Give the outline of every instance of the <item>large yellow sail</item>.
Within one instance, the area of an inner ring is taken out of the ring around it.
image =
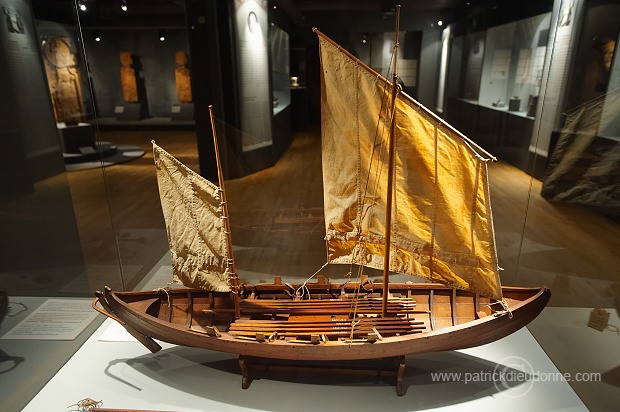
[[[487,173],[487,158],[480,154],[460,136],[422,108],[412,99],[401,92],[396,100],[395,157],[390,264],[391,271],[420,277],[501,300],[501,291],[490,206]],[[332,263],[354,263],[382,270],[385,251],[385,221],[387,173],[387,144],[391,119],[389,112],[390,83],[363,64],[353,59],[334,44],[320,35],[322,78],[322,140],[325,218],[328,261]]]
[[[188,168],[153,142],[154,156],[162,208],[165,220],[173,267],[173,280],[186,286],[215,291],[231,291],[227,237],[224,222],[220,188],[202,177]]]

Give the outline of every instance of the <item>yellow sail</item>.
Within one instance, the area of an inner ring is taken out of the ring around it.
[[[173,280],[186,286],[215,291],[231,291],[227,241],[223,213],[220,188],[202,177],[188,168],[153,142],[154,156],[162,208],[165,220],[173,267]]]
[[[390,271],[413,275],[498,299],[502,299],[490,206],[487,173],[487,160],[448,126],[429,114],[407,95],[400,93],[396,101],[394,196],[392,214]],[[387,183],[387,144],[391,119],[389,108],[390,83],[366,66],[344,53],[335,44],[319,35],[321,49],[322,97],[322,140],[325,220],[328,261],[332,263],[354,263],[382,270],[385,251],[385,198]]]

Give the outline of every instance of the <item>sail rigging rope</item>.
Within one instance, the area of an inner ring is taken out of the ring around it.
[[[485,305],[490,308],[494,305],[499,304],[503,307],[504,311],[499,311],[494,313],[494,316],[499,316],[508,313],[509,318],[511,319],[513,318],[513,314],[506,299],[501,299],[503,300],[496,300],[498,301]]]
[[[168,307],[172,306],[171,305],[170,301],[169,286],[170,285],[169,283],[164,287],[160,287],[156,289],[153,290],[156,292],[163,292],[166,294],[167,298]]]
[[[295,294],[297,296],[303,296],[306,291],[310,296],[310,292],[306,285],[312,279],[324,268],[328,265],[328,262],[324,264],[312,275],[301,285],[296,289]]]

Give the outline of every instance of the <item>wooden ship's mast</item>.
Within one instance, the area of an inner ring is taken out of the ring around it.
[[[385,249],[383,275],[382,316],[387,318],[387,306],[389,291],[390,252],[391,244],[391,233],[392,211],[394,163],[394,139],[396,115],[396,98],[399,91],[399,87],[397,81],[398,76],[397,69],[399,37],[400,5],[396,5],[396,21],[395,40],[393,52],[394,56],[392,83],[392,92],[390,110],[391,122],[388,146],[388,177],[386,207],[386,218]]]
[[[233,254],[232,239],[229,216],[224,185],[224,180],[219,152],[215,123],[213,112],[213,107],[209,104],[209,111],[213,137],[214,141],[214,147],[218,173],[218,181],[221,194],[221,200],[224,218],[224,228],[227,240],[227,265],[229,269],[232,289],[233,289],[231,293],[233,297],[235,313],[237,319],[241,317],[240,308],[240,304],[238,291],[239,287],[238,277],[236,272],[234,258]]]

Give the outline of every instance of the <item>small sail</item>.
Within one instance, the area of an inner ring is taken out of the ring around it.
[[[394,272],[413,275],[482,294],[497,299],[502,299],[489,199],[486,159],[451,129],[429,114],[407,95],[400,93],[396,101],[395,161],[390,270]],[[325,218],[328,261],[332,263],[353,263],[383,270],[387,175],[387,144],[391,119],[389,108],[390,83],[360,62],[353,59],[320,35],[322,78],[322,140]]]
[[[231,291],[227,249],[227,238],[225,228],[220,188],[202,177],[188,168],[153,142],[154,156],[162,208],[165,220],[173,267],[173,280],[186,286],[213,291]]]

